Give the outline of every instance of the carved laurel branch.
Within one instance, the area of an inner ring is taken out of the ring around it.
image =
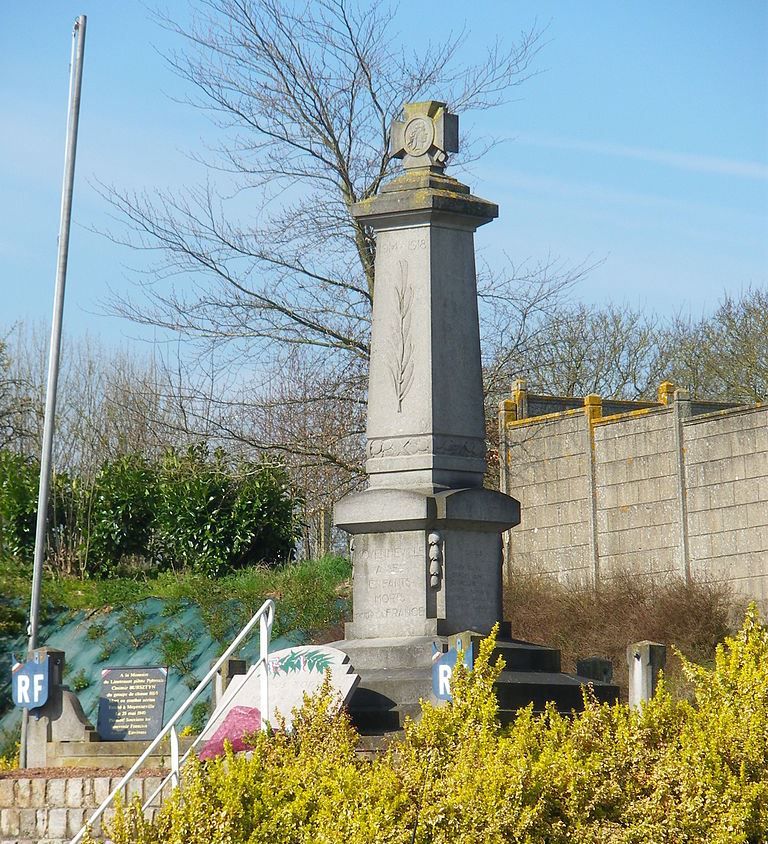
[[[394,291],[396,300],[397,316],[394,337],[390,344],[392,351],[388,365],[397,402],[398,413],[402,412],[402,403],[412,383],[414,374],[413,345],[411,338],[411,309],[413,298],[413,289],[408,283],[408,262],[401,259],[398,263],[400,274],[399,284],[395,284]]]

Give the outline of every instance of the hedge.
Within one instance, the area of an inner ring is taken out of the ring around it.
[[[202,444],[181,451],[169,449],[160,460],[150,461],[137,455],[125,455],[106,462],[91,481],[58,473],[53,478],[46,557],[49,567],[66,574],[106,576],[140,570],[180,569],[216,576],[258,563],[272,565],[290,558],[299,532],[298,501],[283,467],[228,458],[225,453]],[[7,451],[0,451],[0,557],[26,563],[32,560],[39,465]]]

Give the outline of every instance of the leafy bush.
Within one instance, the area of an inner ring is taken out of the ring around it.
[[[152,824],[142,817],[139,803],[117,813],[109,835],[116,844],[182,841],[192,844],[239,844],[267,840],[282,844],[369,844],[373,841],[394,844],[508,844],[645,844],[658,841],[685,844],[759,844],[768,834],[768,637],[752,607],[739,633],[718,647],[712,670],[681,660],[695,691],[691,700],[676,700],[662,682],[655,698],[638,711],[623,704],[601,705],[586,695],[584,712],[567,719],[550,707],[542,717],[524,709],[510,728],[499,727],[493,685],[502,664],[490,665],[493,637],[482,643],[473,673],[458,667],[453,679],[454,703],[443,708],[424,703],[421,721],[407,723],[404,738],[371,762],[356,755],[357,738],[346,715],[336,715],[328,686],[305,704],[294,723],[294,732],[253,735],[253,753],[201,763],[195,759],[185,770],[183,797],[178,792],[163,806]]]
[[[155,469],[142,457],[126,455],[104,464],[95,479],[90,495],[87,537],[88,572],[92,574],[113,573],[117,563],[124,558],[145,556],[150,540],[157,501],[157,478]]]
[[[259,562],[273,564],[288,560],[297,537],[298,525],[294,512],[297,502],[291,491],[286,472],[280,467],[242,462],[233,471],[228,467],[224,453],[219,449],[212,454],[202,445],[181,452],[168,451],[159,469],[156,510],[153,527],[152,553],[161,566],[186,568],[208,575],[218,575]]]
[[[16,729],[0,731],[0,773],[18,768],[19,764],[20,736],[20,724]]]
[[[221,449],[211,453],[205,443],[182,451],[169,450],[159,462],[151,463],[138,456],[123,456],[105,463],[92,482],[60,473],[52,478],[46,561],[51,570],[65,575],[104,576],[163,570],[186,570],[217,576],[259,563],[272,565],[289,560],[298,536],[297,501],[283,467],[245,461],[231,462]],[[33,555],[39,466],[10,452],[0,450],[0,558],[30,563]]]
[[[85,669],[81,668],[70,680],[69,683],[70,687],[76,692],[84,690],[88,688],[93,684]]]
[[[39,466],[32,461],[8,450],[0,450],[0,556],[15,558],[23,562],[31,562],[33,558],[39,477]]]

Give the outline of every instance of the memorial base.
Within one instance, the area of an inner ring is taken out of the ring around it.
[[[342,641],[332,645],[347,653],[354,668],[361,678],[348,706],[354,725],[362,735],[373,735],[400,730],[406,718],[417,720],[421,713],[421,701],[437,702],[433,692],[432,644],[445,647],[454,646],[456,638],[461,638],[464,643],[472,642],[476,654],[482,636],[466,631],[457,637],[409,637]],[[495,685],[499,705],[498,716],[502,724],[511,723],[520,709],[532,704],[534,712],[543,712],[548,702],[552,702],[560,713],[566,714],[583,709],[582,686],[589,684],[599,702],[615,702],[620,692],[617,686],[585,677],[561,672],[560,652],[555,649],[509,638],[509,625],[501,625],[500,635],[491,658],[493,664],[500,656],[506,664]]]
[[[345,639],[332,645],[347,654],[361,680],[348,705],[357,730],[367,734],[400,730],[406,717],[419,718],[422,700],[433,700],[433,644],[446,651],[459,637],[476,647],[498,622],[497,646],[492,659],[502,657],[506,665],[496,685],[501,722],[511,722],[517,710],[532,703],[535,711],[542,711],[549,700],[564,714],[582,707],[582,685],[591,683],[599,700],[612,701],[619,695],[614,685],[563,673],[558,650],[511,639],[509,624],[502,622],[501,532],[519,521],[519,506],[516,500],[493,490],[473,488],[432,492],[376,488],[344,498],[336,507],[336,524],[353,535],[353,621],[345,626]]]
[[[519,523],[519,504],[514,498],[482,487],[433,492],[377,488],[344,497],[335,508],[335,523],[352,535],[353,589],[353,620],[344,631],[346,640],[446,636],[465,630],[475,630],[486,635],[501,618],[502,600],[502,561],[501,532]]]

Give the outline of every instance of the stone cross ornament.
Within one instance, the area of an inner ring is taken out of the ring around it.
[[[418,102],[403,105],[404,120],[393,120],[391,136],[391,147],[393,156],[402,159],[405,169],[428,168],[442,173],[448,160],[448,153],[458,151],[458,116],[447,112],[445,103],[434,101]]]

